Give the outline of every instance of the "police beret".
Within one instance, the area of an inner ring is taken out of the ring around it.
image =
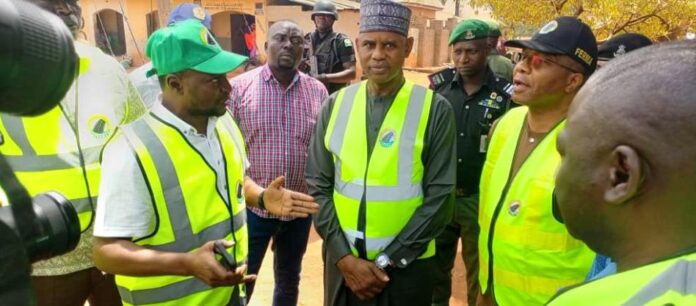
[[[500,27],[498,23],[492,20],[488,20],[484,22],[486,22],[489,28],[489,36],[492,37],[500,37],[502,34],[500,30]]]
[[[626,33],[614,37],[601,44],[598,49],[598,57],[602,60],[609,60],[626,53],[652,44],[651,40],[647,37],[643,35],[635,33]]]
[[[451,45],[459,41],[468,41],[481,39],[489,37],[489,30],[488,25],[484,22],[480,20],[474,19],[468,19],[462,21],[456,25],[449,37],[448,44]]]

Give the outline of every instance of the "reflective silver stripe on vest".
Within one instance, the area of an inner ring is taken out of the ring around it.
[[[635,295],[623,305],[645,305],[649,303],[653,300],[660,297],[669,291],[677,292],[681,295],[692,295],[696,294],[696,282],[693,278],[696,273],[696,261],[683,260],[679,260],[658,276],[652,279],[652,281],[644,287]]]
[[[422,185],[418,183],[414,184],[411,180],[413,173],[413,149],[421,118],[426,92],[424,87],[414,85],[410,95],[409,104],[399,140],[399,161],[397,177],[398,186],[364,186],[364,182],[350,182],[341,180],[341,160],[337,158],[335,162],[335,189],[341,194],[355,200],[362,200],[363,190],[366,190],[366,198],[371,201],[398,201],[407,200],[422,196]],[[333,132],[329,141],[329,148],[334,152],[340,154],[344,141],[351,110],[355,101],[355,97],[360,85],[355,85],[347,88],[335,122]]]
[[[186,280],[170,284],[162,287],[130,291],[126,288],[121,286],[117,286],[121,299],[127,303],[139,305],[146,304],[159,303],[166,301],[177,300],[196,293],[212,289],[212,288],[195,277]],[[242,261],[246,264],[246,258]],[[233,303],[230,305],[238,305]]]
[[[2,118],[3,122],[8,133],[10,133],[12,138],[22,151],[24,155],[36,155],[34,150],[30,143],[23,124],[21,117],[13,116],[6,114],[0,114],[0,118]]]
[[[237,150],[240,154],[243,154],[244,150],[242,148],[243,140],[238,138],[237,135],[236,130],[232,124],[229,120],[233,120],[229,114],[225,114],[220,120],[222,120],[223,124],[230,133],[230,135],[232,138],[235,146]]]
[[[394,240],[396,236],[379,238],[369,238],[365,239],[364,233],[350,229],[346,228],[342,228],[345,237],[349,243],[352,248],[357,249],[355,245],[356,239],[361,239],[365,240],[366,246],[366,251],[380,251],[386,249],[389,244]]]
[[[38,155],[30,143],[21,118],[5,114],[0,115],[7,131],[11,135],[7,135],[15,142],[22,152],[22,155],[4,155],[14,171],[28,172],[69,169],[71,168],[80,167],[80,162],[78,152],[43,155]],[[86,164],[97,163],[99,158],[101,147],[82,148],[82,153]]]
[[[32,172],[54,170],[62,170],[80,167],[80,162],[78,152],[74,152],[72,153],[65,153],[46,155],[30,155],[26,154],[21,156],[5,155],[13,170],[23,172]],[[91,148],[84,148],[82,151],[85,161],[85,165],[93,164],[98,162],[101,149],[101,147],[93,147]]]
[[[130,126],[123,127],[125,133],[130,134],[132,127],[133,137],[139,137],[152,157],[163,190],[170,221],[174,231],[175,241],[164,245],[145,245],[146,247],[157,250],[173,252],[187,252],[204,244],[209,241],[223,238],[229,234],[231,230],[235,231],[243,227],[246,222],[246,211],[242,210],[232,218],[206,228],[197,234],[193,233],[187,211],[182,190],[172,161],[163,144],[147,123],[146,120],[137,120]],[[233,225],[228,223],[232,221]]]

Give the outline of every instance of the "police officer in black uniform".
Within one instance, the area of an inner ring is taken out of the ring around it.
[[[438,279],[433,297],[433,305],[448,305],[451,293],[451,273],[456,255],[458,240],[462,239],[463,257],[467,272],[468,293],[467,298],[469,305],[476,305],[476,298],[479,290],[478,279],[478,251],[477,244],[479,232],[478,221],[478,193],[480,176],[485,159],[488,133],[494,121],[505,113],[512,105],[511,98],[512,84],[501,77],[494,74],[487,63],[488,52],[487,41],[489,29],[484,21],[469,19],[459,23],[452,32],[448,41],[452,49],[453,68],[449,68],[429,76],[432,89],[449,100],[455,112],[457,127],[457,175],[455,211],[452,221],[436,240],[437,251],[436,257],[439,262]]]
[[[316,27],[316,31],[307,34],[305,38],[306,42],[305,57],[300,69],[304,72],[309,74],[323,83],[330,94],[344,87],[356,78],[356,58],[351,39],[346,35],[342,33],[333,32],[333,24],[338,18],[337,10],[334,4],[330,1],[320,0],[315,5],[311,17]]]

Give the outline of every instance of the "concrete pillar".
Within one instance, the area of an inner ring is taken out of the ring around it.
[[[420,67],[430,67],[434,66],[435,55],[433,51],[433,47],[435,44],[435,31],[430,28],[425,28],[420,36],[419,49],[421,50],[418,65]]]
[[[449,30],[451,32],[458,23],[460,21],[456,18],[449,18],[445,23],[445,28]]]
[[[170,12],[173,7],[171,3],[171,0],[157,0],[158,13],[159,17],[159,24],[163,27],[167,26],[168,17]]]
[[[445,21],[439,20],[431,20],[430,23],[431,27],[434,31],[434,51],[433,66],[440,66],[447,61],[448,55],[448,47],[447,42],[449,34],[448,30],[444,28]]]
[[[404,65],[406,67],[418,67],[417,61],[421,50],[420,47],[420,29],[412,27],[409,30],[409,37],[414,37],[414,44],[411,52],[408,58],[406,58]]]

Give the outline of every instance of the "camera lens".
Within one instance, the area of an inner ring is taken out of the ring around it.
[[[23,1],[0,0],[0,42],[0,71],[4,72],[0,76],[0,111],[17,115],[37,115],[45,112],[56,106],[65,95],[73,82],[77,68],[77,56],[74,50],[71,34],[58,16],[37,8],[34,4]]]
[[[33,201],[33,207],[37,217],[37,225],[41,228],[40,235],[33,240],[26,243],[27,251],[30,258],[31,262],[49,258],[66,253],[74,249],[78,245],[80,234],[79,220],[76,212],[71,203],[63,196],[55,192],[50,192],[37,195]]]

